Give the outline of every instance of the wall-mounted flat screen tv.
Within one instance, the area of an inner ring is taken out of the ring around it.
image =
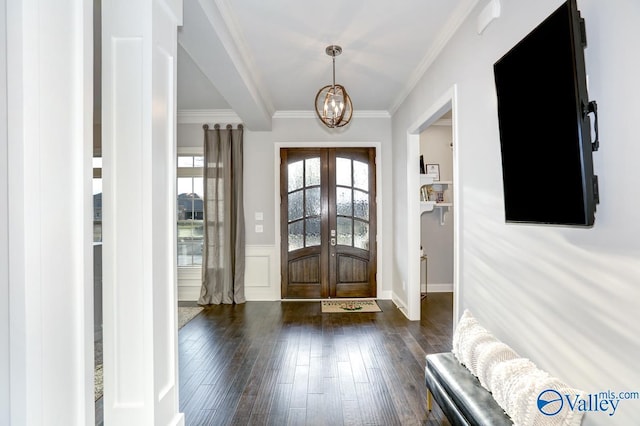
[[[575,0],[568,0],[494,64],[500,136],[506,222],[581,226],[593,226],[598,199],[597,177],[593,173],[592,153],[598,146],[596,103],[588,101],[584,55],[586,44],[586,30]],[[589,113],[595,113],[594,141]]]

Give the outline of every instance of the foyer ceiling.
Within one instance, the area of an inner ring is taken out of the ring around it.
[[[331,82],[331,58],[325,54],[325,47],[331,44],[341,44],[344,53],[336,58],[336,82],[346,87],[353,101],[355,111],[394,111],[438,54],[448,39],[479,0],[342,0],[309,1],[293,0],[184,0],[184,21],[178,35],[178,110],[209,109],[233,110],[251,130],[269,130],[273,113],[303,114],[313,112],[313,101],[318,89]]]

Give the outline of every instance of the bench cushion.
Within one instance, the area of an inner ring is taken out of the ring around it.
[[[514,424],[511,420],[487,390],[482,387],[478,379],[465,367],[458,361],[452,353],[427,354],[425,372],[426,384],[432,395],[451,423],[455,425],[488,425],[497,426]]]

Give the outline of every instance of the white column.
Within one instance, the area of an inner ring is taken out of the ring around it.
[[[184,424],[184,416],[178,413],[176,245],[175,175],[176,171],[176,70],[177,28],[182,18],[182,0],[111,0],[102,2],[102,144],[103,166],[103,328],[104,344],[105,424],[122,426]]]
[[[9,254],[8,231],[9,227],[8,218],[8,175],[7,170],[8,166],[7,155],[8,150],[7,137],[7,107],[6,102],[0,102],[0,424],[10,424],[10,376],[9,327]],[[0,0],[0,99],[6,99],[7,94],[6,75],[7,58],[6,53],[6,0]]]
[[[10,425],[84,425],[93,423],[93,312],[91,194],[92,60],[92,0],[16,0],[7,2],[7,181],[9,285],[9,304],[10,406],[8,414]]]

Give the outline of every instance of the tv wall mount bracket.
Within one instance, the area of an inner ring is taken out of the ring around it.
[[[594,133],[595,139],[591,143],[592,151],[597,151],[599,148],[599,135],[598,120],[597,105],[596,101],[591,101],[587,103],[589,104],[583,106],[583,118],[587,117],[590,113],[594,114]]]

